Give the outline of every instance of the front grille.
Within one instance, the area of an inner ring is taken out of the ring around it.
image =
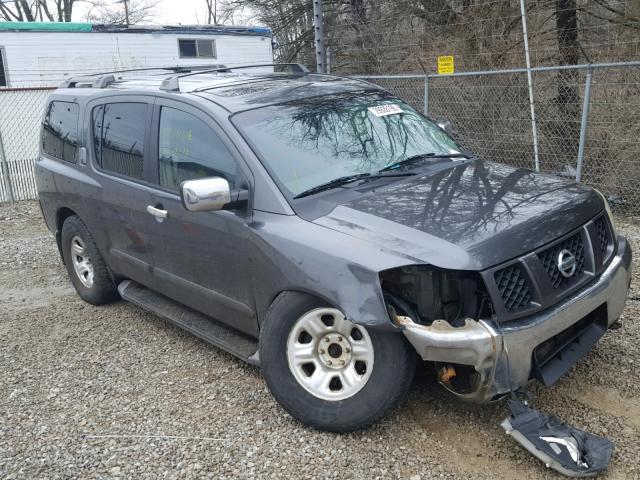
[[[494,312],[500,322],[509,322],[553,306],[600,276],[615,254],[615,239],[612,226],[606,212],[600,212],[597,217],[574,230],[552,244],[539,250],[526,253],[508,262],[486,270],[482,275],[491,296]],[[560,255],[563,250],[570,252],[575,257],[575,270],[570,277],[564,277],[558,268],[558,261],[561,256],[563,261],[569,260],[569,256],[565,254]]]
[[[583,246],[581,232],[579,232],[574,235],[538,254],[538,256],[545,270],[554,289],[563,288],[580,279],[585,267],[585,254]],[[575,258],[576,266],[575,273],[569,278],[564,277],[560,272],[557,261],[559,255],[563,250],[567,250],[573,254]]]
[[[514,264],[495,272],[494,277],[500,294],[504,303],[506,309],[510,312],[515,312],[527,308],[531,303],[531,295],[529,285],[524,273],[518,264]]]
[[[597,233],[598,239],[598,243],[601,253],[605,257],[610,241],[609,231],[607,227],[605,216],[603,215],[594,221]]]

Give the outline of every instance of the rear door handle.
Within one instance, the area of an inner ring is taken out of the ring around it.
[[[149,205],[146,209],[149,214],[159,219],[166,219],[168,215],[168,211],[160,209],[153,206]]]

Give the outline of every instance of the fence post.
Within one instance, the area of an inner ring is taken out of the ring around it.
[[[15,200],[14,198],[8,166],[5,154],[2,138],[1,131],[0,134],[0,164],[2,175],[5,192],[7,193],[10,203],[13,204]]]
[[[316,61],[316,69],[317,73],[326,73],[324,41],[323,22],[323,9],[322,0],[313,0],[314,30]]]
[[[539,162],[538,145],[537,128],[536,124],[534,100],[532,74],[528,41],[526,14],[524,0],[520,0],[521,18],[522,23],[525,54],[527,73],[528,86],[532,131],[534,151],[534,156],[535,170],[539,171],[540,167]]]
[[[424,77],[424,91],[423,96],[424,94],[423,107],[423,112],[425,116],[428,116],[429,108],[429,77],[427,73]]]
[[[581,122],[577,163],[576,168],[576,181],[581,182],[585,146],[588,122],[588,117],[590,102],[590,95],[592,75],[592,68],[590,67],[587,71],[585,82],[585,86]]]

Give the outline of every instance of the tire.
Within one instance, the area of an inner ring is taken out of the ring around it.
[[[380,419],[403,400],[413,380],[416,363],[416,354],[399,332],[368,329],[344,320],[344,315],[316,298],[296,292],[285,292],[277,298],[268,310],[260,335],[260,363],[267,385],[277,401],[288,413],[303,423],[320,430],[336,432],[345,432],[366,428]],[[335,317],[333,326],[325,325],[327,334],[315,329],[318,320],[331,322],[330,317]],[[347,359],[346,367],[326,364],[337,359]],[[344,349],[336,348],[328,353],[331,346],[338,344],[338,340],[347,344]],[[305,363],[309,351],[313,351],[314,360]],[[336,336],[338,328],[344,334],[346,326],[348,338],[343,334]],[[321,381],[323,375],[331,377],[330,382]],[[358,358],[363,359],[364,367],[358,364]],[[307,332],[307,323],[311,328],[313,335]],[[346,323],[335,324],[335,318]],[[320,375],[313,381],[316,369]],[[371,356],[365,352],[372,347]],[[341,378],[349,381],[344,386]]]
[[[67,218],[64,222],[61,235],[61,243],[64,262],[71,281],[80,297],[85,301],[94,305],[100,305],[111,302],[119,297],[117,288],[107,267],[90,233],[80,218],[74,215]]]

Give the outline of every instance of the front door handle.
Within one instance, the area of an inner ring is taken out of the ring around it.
[[[169,213],[165,210],[160,209],[153,206],[149,205],[146,209],[149,214],[157,218],[158,219],[166,219]]]

